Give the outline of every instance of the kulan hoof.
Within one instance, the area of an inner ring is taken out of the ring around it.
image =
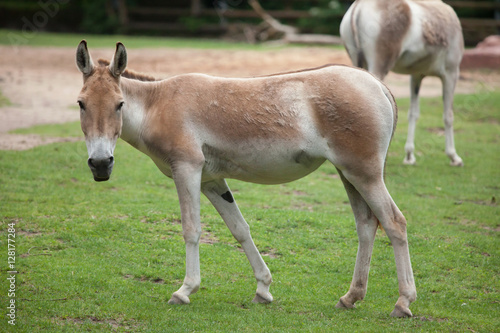
[[[171,298],[168,302],[168,304],[175,305],[191,304],[190,303],[190,301],[188,297],[187,296],[179,295],[174,293]]]
[[[450,166],[461,167],[465,166],[464,165],[464,164],[461,158],[457,158],[459,159],[452,160],[450,163]]]
[[[409,308],[400,306],[401,305],[396,305],[394,310],[392,311],[391,316],[392,317],[404,318],[405,317],[412,317],[412,314]]]
[[[263,295],[256,293],[256,294],[253,300],[251,301],[254,303],[268,304],[272,302],[273,300],[273,298],[271,294]]]
[[[416,165],[416,160],[413,156],[413,158],[409,158],[405,157],[404,161],[403,159],[403,164],[406,165]]]
[[[339,309],[351,309],[355,308],[355,304],[349,304],[344,302],[341,297],[338,303],[337,303],[335,307]]]

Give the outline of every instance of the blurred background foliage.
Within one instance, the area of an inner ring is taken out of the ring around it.
[[[263,22],[252,9],[247,0],[172,0],[166,1],[154,0],[0,0],[0,28],[58,32],[76,32],[100,34],[124,33],[128,34],[209,37],[228,37],[243,26],[258,25]],[[280,22],[297,27],[303,33],[316,33],[338,35],[340,22],[344,14],[353,1],[345,0],[275,0],[271,1],[260,1],[261,6]],[[490,34],[498,34],[500,26],[500,0],[464,1],[445,1],[452,5],[461,19],[467,44],[473,44]]]

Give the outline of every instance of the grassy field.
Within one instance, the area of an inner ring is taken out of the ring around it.
[[[181,48],[214,49],[235,49],[264,50],[270,47],[260,44],[239,43],[215,39],[204,39],[157,37],[145,36],[109,35],[101,35],[61,33],[48,33],[44,32],[26,33],[19,31],[0,29],[0,45],[27,46],[36,46],[75,47],[83,39],[92,40],[92,47],[104,47],[109,48],[109,45],[114,45],[117,40],[127,45],[127,48],[160,48],[158,47]],[[331,46],[338,49],[341,46]]]
[[[409,221],[408,233],[419,298],[411,307],[415,317],[408,319],[393,319],[388,316],[397,298],[397,281],[391,244],[382,231],[377,234],[367,297],[353,312],[334,309],[337,299],[347,291],[353,269],[357,243],[353,218],[345,193],[333,167],[327,163],[315,173],[297,182],[279,186],[261,186],[232,181],[230,185],[250,225],[256,243],[273,273],[275,302],[269,305],[256,305],[251,303],[256,284],[249,264],[214,209],[203,198],[202,213],[204,231],[201,249],[202,287],[189,306],[170,306],[165,302],[180,285],[184,274],[184,247],[181,232],[179,208],[173,183],[162,175],[148,158],[122,142],[117,145],[115,170],[109,183],[95,183],[86,164],[86,151],[84,142],[47,145],[23,152],[2,151],[0,155],[0,197],[2,284],[1,302],[6,305],[7,224],[16,223],[16,296],[18,332],[64,332],[87,331],[117,332],[204,331],[366,331],[460,331],[493,332],[500,328],[500,310],[499,189],[500,93],[486,92],[478,95],[457,97],[456,125],[457,147],[466,164],[464,168],[451,168],[442,152],[444,139],[441,135],[440,99],[424,99],[422,116],[417,133],[418,166],[402,166],[408,100],[401,100],[400,122],[387,162],[387,181],[390,191]],[[77,124],[37,127],[27,131],[44,135],[80,135]],[[0,327],[9,327],[4,316]],[[468,109],[480,102],[481,107]]]
[[[313,174],[297,182],[276,186],[265,186],[229,181],[236,200],[250,225],[253,237],[273,275],[271,288],[275,301],[270,305],[251,304],[256,285],[250,265],[213,207],[203,197],[201,213],[204,232],[201,253],[202,287],[187,306],[173,306],[166,304],[171,295],[183,282],[185,257],[177,195],[172,181],[163,176],[148,158],[120,140],[115,152],[116,163],[110,182],[95,183],[86,164],[87,154],[84,142],[51,144],[26,151],[0,151],[0,301],[1,307],[0,332],[345,332],[500,332],[500,168],[500,92],[485,91],[475,95],[456,96],[455,109],[456,147],[465,163],[463,168],[451,168],[445,155],[440,98],[424,99],[416,139],[418,166],[402,166],[407,124],[406,117],[409,100],[399,100],[400,120],[387,162],[386,182],[392,195],[408,220],[408,234],[418,296],[412,307],[413,319],[394,319],[389,316],[398,297],[397,281],[392,246],[383,231],[378,231],[373,256],[367,297],[353,310],[338,310],[333,306],[348,289],[354,266],[357,244],[354,220],[345,192],[333,166],[326,164]],[[16,239],[16,327],[7,324],[8,284],[7,276],[9,224],[14,224]],[[78,123],[61,125],[41,126],[16,132],[55,136],[82,136]]]

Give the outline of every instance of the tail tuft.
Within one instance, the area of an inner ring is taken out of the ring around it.
[[[379,82],[382,84],[382,88],[385,95],[390,102],[392,107],[393,113],[393,128],[392,130],[391,141],[393,137],[396,129],[398,118],[398,108],[394,97],[392,93],[386,85],[381,81]]]

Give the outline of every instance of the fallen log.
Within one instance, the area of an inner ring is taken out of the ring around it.
[[[266,26],[260,26],[256,29],[248,30],[244,33],[248,41],[266,41],[273,44],[288,44],[292,43],[297,44],[311,44],[334,45],[338,45],[342,44],[341,38],[337,36],[318,34],[300,34],[297,28],[295,27],[283,24],[274,18],[265,11],[257,0],[248,0],[249,4],[253,9],[261,18],[264,22]],[[278,39],[271,39],[277,36],[281,37]],[[253,36],[249,35],[253,32]]]

